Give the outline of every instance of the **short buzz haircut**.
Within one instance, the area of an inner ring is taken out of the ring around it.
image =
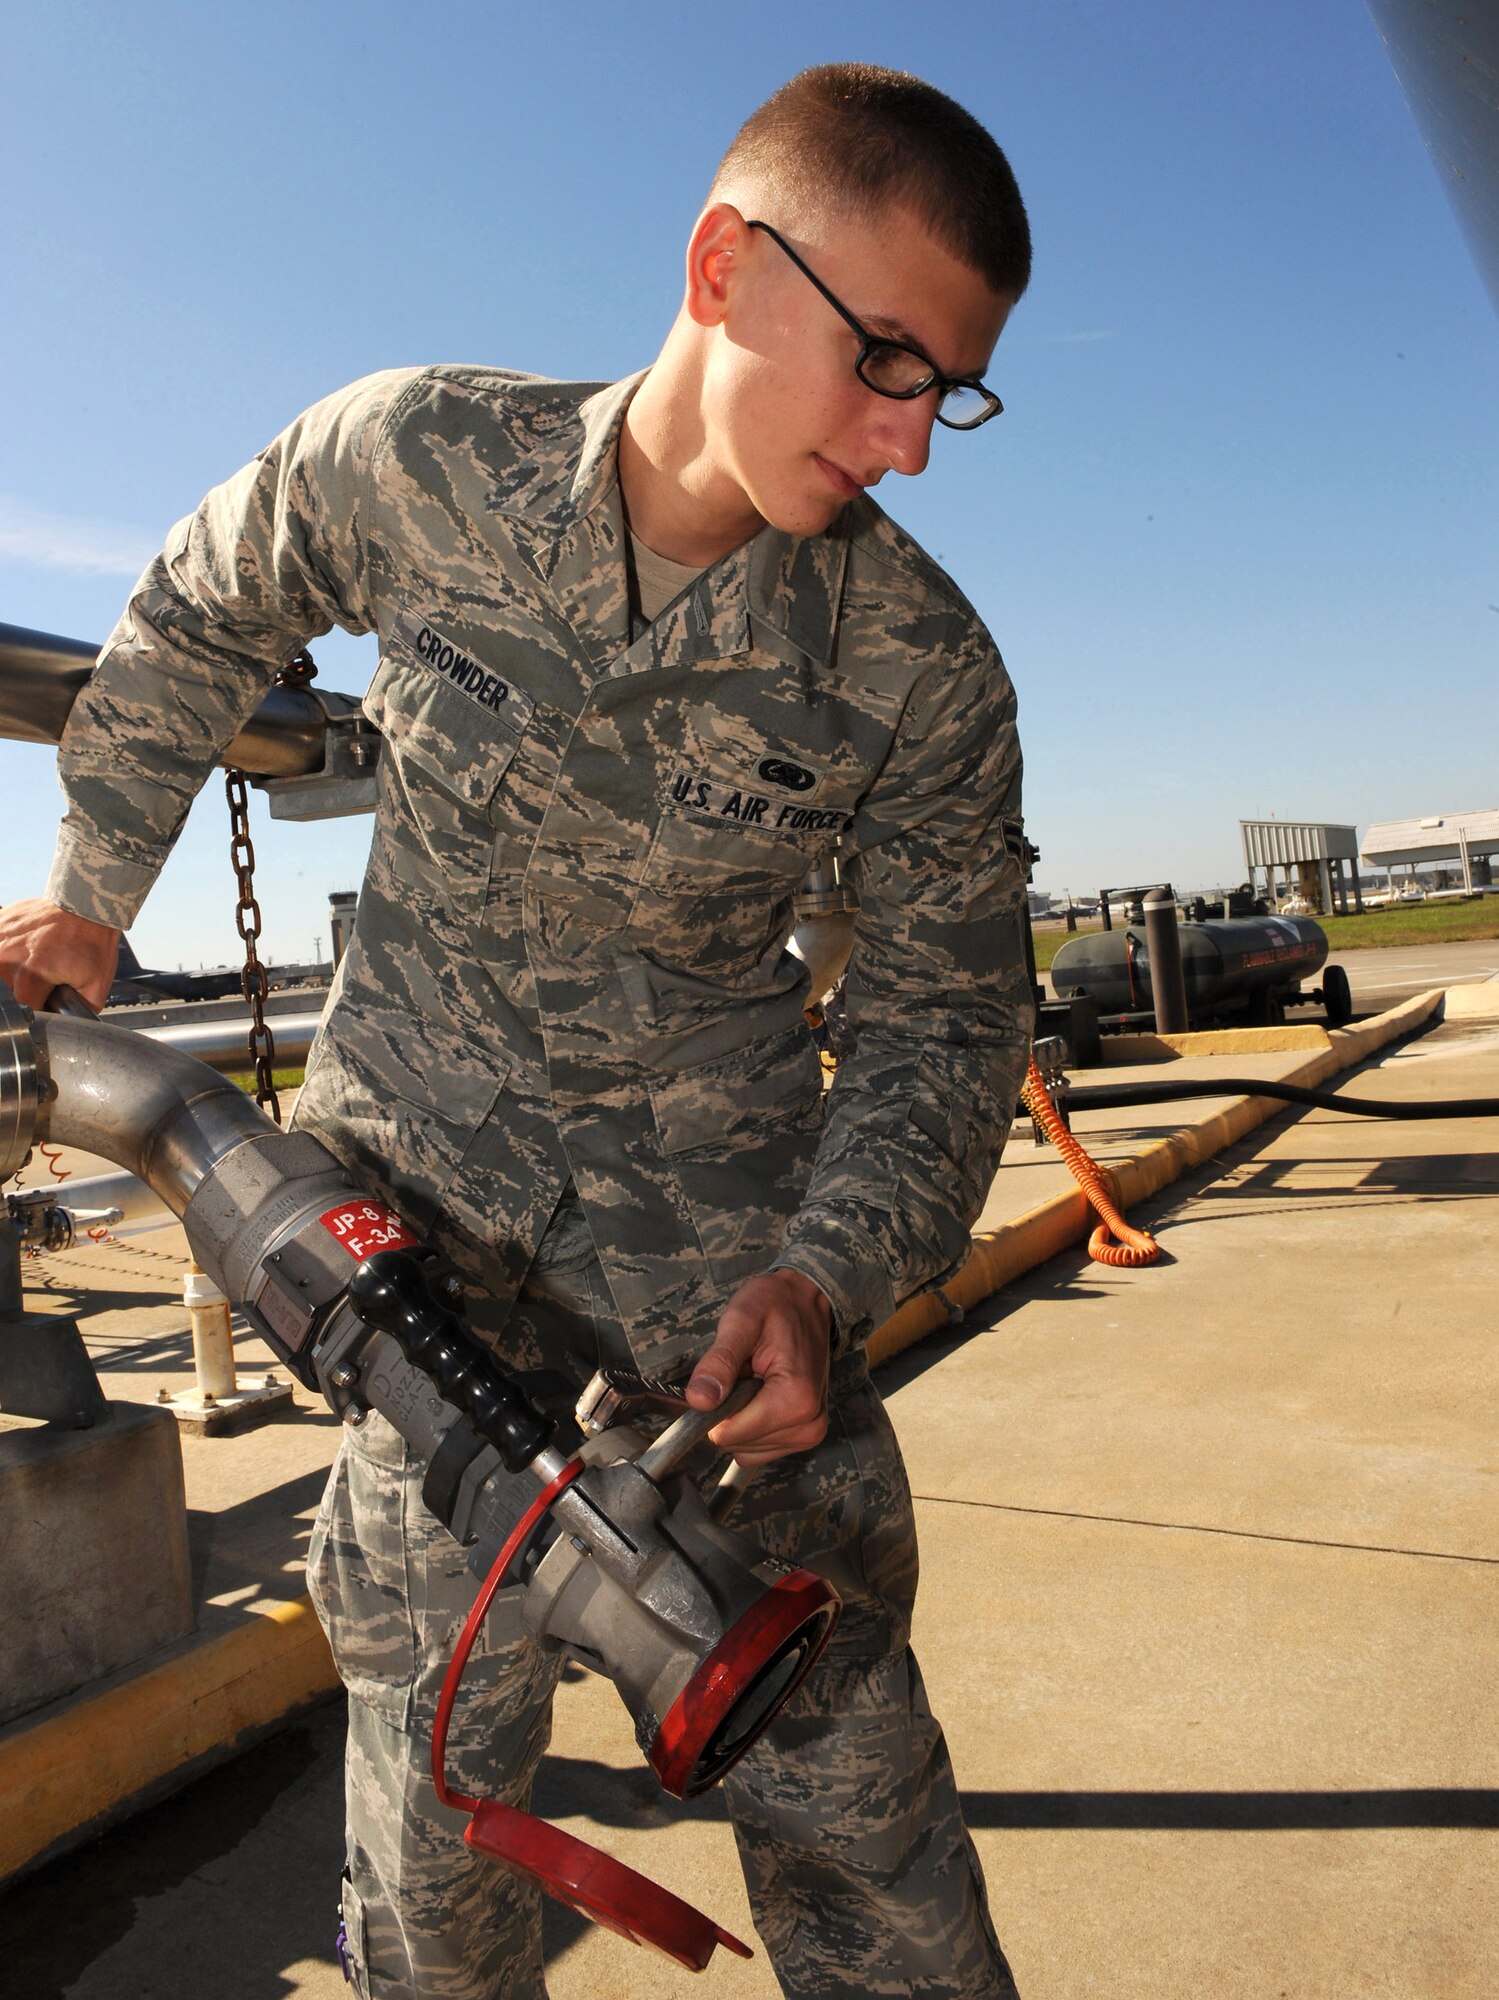
[[[1026,212],[1013,173],[1000,147],[978,121],[945,94],[914,76],[870,65],[849,63],[810,67],[780,87],[742,126],[718,167],[710,200],[749,178],[796,213],[827,207],[871,217],[892,204],[904,204],[922,218],[939,242],[979,275],[996,294],[1018,299],[1030,277],[1031,245]]]

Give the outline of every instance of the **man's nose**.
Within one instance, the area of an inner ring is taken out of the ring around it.
[[[874,433],[879,452],[893,470],[906,476],[918,476],[925,468],[929,459],[931,435],[936,416],[937,396],[934,390],[907,401],[883,398]]]

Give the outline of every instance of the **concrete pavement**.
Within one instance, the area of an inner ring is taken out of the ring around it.
[[[1499,1933],[1493,1874],[1499,1786],[1495,1740],[1496,1482],[1492,1444],[1499,1140],[1491,1123],[1389,1124],[1311,1113],[1250,1141],[1157,1205],[1152,1220],[1172,1261],[1135,1273],[1059,1258],[1007,1291],[955,1338],[910,1351],[881,1375],[916,1492],[924,1571],[916,1640],[935,1708],[945,1722],[999,1924],[1026,2000],[1349,2000],[1493,2000]],[[610,1691],[588,1683],[563,1712],[557,1750],[606,1765],[590,1792],[613,1799],[606,1840],[735,1927],[744,1913],[727,1827],[678,1827],[668,1836],[629,1821],[636,1760]],[[1499,1034],[1438,1031],[1348,1085],[1391,1095],[1499,1095]],[[550,1981],[554,1998],[694,1991],[688,1975],[627,1964],[593,1932],[565,1951]],[[712,1972],[715,1993],[772,1996],[776,1983],[761,1960]],[[570,1828],[597,1840],[600,1814],[580,1802]]]
[[[910,1465],[925,1564],[917,1646],[950,1737],[1001,1928],[1028,2000],[1383,1995],[1419,2000],[1488,2000],[1499,1926],[1482,1854],[1499,1817],[1493,1740],[1495,1520],[1492,1444],[1499,1136],[1491,1122],[1380,1124],[1316,1113],[1275,1123],[1132,1217],[1155,1226],[1171,1260],[1146,1271],[1108,1271],[1071,1252],[1011,1286],[955,1335],[910,1351],[881,1375]],[[9,1974],[27,2000],[282,1994],[324,2000],[344,1990],[329,1952],[339,1813],[335,1710],[320,1712],[84,1853],[53,1865],[0,1900]],[[613,1689],[580,1676],[565,1688],[537,1808],[651,1873],[748,1936],[731,1836],[716,1798],[683,1815],[648,1780]],[[765,1962],[718,1959],[700,1982],[556,1911],[550,1919],[553,1996],[776,1992]],[[1499,1032],[1480,1019],[1411,1042],[1350,1083],[1350,1094],[1499,1095]],[[1026,1203],[1061,1170],[1020,1137],[1002,1174]],[[240,1560],[240,1589],[290,1589],[296,1548]],[[1115,1136],[1116,1148],[1171,1119],[1159,1106]],[[160,1356],[141,1329],[133,1359],[144,1385]],[[249,1440],[185,1440],[215,1454]]]
[[[1447,988],[1499,977],[1499,938],[1419,944],[1331,950],[1330,957],[1348,973],[1356,1012],[1361,1015],[1391,1007],[1413,994],[1437,986]]]
[[[929,1675],[967,1794],[984,1799],[976,1831],[1024,1991],[1039,1996],[1394,1995],[1473,2000],[1495,1992],[1499,1918],[1492,1877],[1499,1777],[1495,1746],[1496,1483],[1493,1451],[1496,1144],[1492,1124],[1378,1125],[1314,1112],[1220,1163],[1160,1224],[1174,1263],[1146,1274],[1052,1265],[999,1304],[989,1327],[936,1358],[921,1352],[892,1400],[919,1503],[928,1574],[921,1637],[961,1618],[966,1595],[987,1594],[990,1644],[934,1651]],[[1457,1043],[1435,1038],[1380,1065],[1380,1089],[1393,1096],[1499,1093],[1499,1037]],[[1002,1441],[994,1451],[954,1456],[951,1437],[977,1405]]]

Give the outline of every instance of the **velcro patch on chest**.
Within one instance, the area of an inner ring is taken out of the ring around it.
[[[416,613],[402,612],[395,621],[394,634],[434,675],[454,686],[518,735],[524,731],[534,712],[534,702],[523,690],[488,667]]]
[[[810,805],[783,793],[764,792],[690,769],[678,768],[669,777],[666,795],[668,805],[698,822],[789,836],[821,832],[842,832],[851,822],[851,815],[841,807]]]

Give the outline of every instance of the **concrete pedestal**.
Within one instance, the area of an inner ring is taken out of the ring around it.
[[[181,1454],[175,1421],[164,1410],[113,1402],[104,1421],[86,1430],[61,1429],[0,1415],[0,1526],[5,1552],[0,1568],[0,1725],[179,1640],[193,1628],[193,1614]]]

